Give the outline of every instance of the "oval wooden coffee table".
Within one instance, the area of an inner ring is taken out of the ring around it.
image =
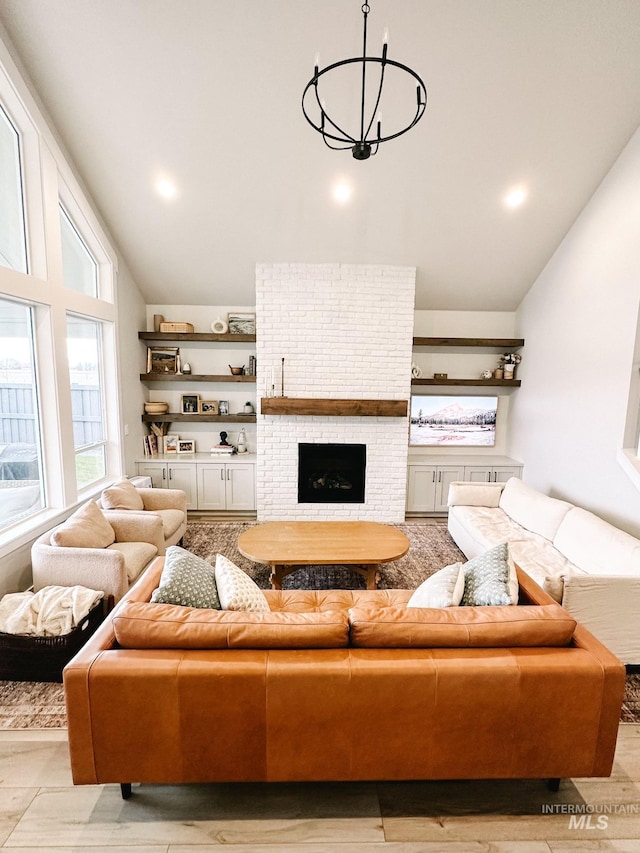
[[[270,565],[272,570],[270,578],[273,589],[282,589],[282,579],[300,566],[311,565],[347,565],[366,578],[366,589],[375,589],[380,578],[378,568],[379,564],[397,560],[407,553],[410,544],[408,538],[396,528],[383,523],[362,521],[290,521],[261,523],[242,533],[238,540],[238,548],[241,554],[253,561]]]

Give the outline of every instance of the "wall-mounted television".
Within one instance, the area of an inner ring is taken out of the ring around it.
[[[495,446],[496,420],[498,401],[498,396],[430,395],[412,395],[411,402],[409,445],[415,446],[467,447],[472,446]]]

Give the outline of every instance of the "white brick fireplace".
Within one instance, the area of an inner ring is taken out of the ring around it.
[[[257,264],[256,271],[257,382],[258,398],[267,397],[273,384],[276,396],[282,396],[281,377],[284,372],[284,397],[316,400],[409,401],[410,391],[415,282],[415,268],[368,265]],[[262,414],[259,407],[257,430],[257,498],[258,520],[368,520],[399,523],[404,520],[408,445],[408,417]],[[366,444],[365,503],[298,503],[298,443]]]

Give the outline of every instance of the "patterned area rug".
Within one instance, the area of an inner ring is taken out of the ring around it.
[[[427,577],[439,568],[465,558],[456,546],[443,524],[416,523],[394,525],[409,537],[410,551],[401,560],[382,566],[380,588],[415,588]],[[63,687],[57,683],[0,681],[0,730],[66,728],[66,718]],[[184,538],[184,547],[214,564],[216,553],[222,553],[251,575],[261,588],[270,588],[268,567],[256,564],[240,555],[237,549],[237,537],[252,524],[248,523],[218,523],[190,522]],[[283,586],[287,588],[364,588],[364,579],[346,566],[311,566],[301,568],[284,579]],[[635,672],[627,674],[625,695],[620,722],[640,724],[640,673]]]

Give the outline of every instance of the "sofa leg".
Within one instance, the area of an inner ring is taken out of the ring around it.
[[[547,782],[547,786],[548,790],[552,792],[556,792],[559,790],[560,782],[560,778],[550,778]]]
[[[126,800],[132,797],[132,783],[121,783],[120,786],[122,799]]]

